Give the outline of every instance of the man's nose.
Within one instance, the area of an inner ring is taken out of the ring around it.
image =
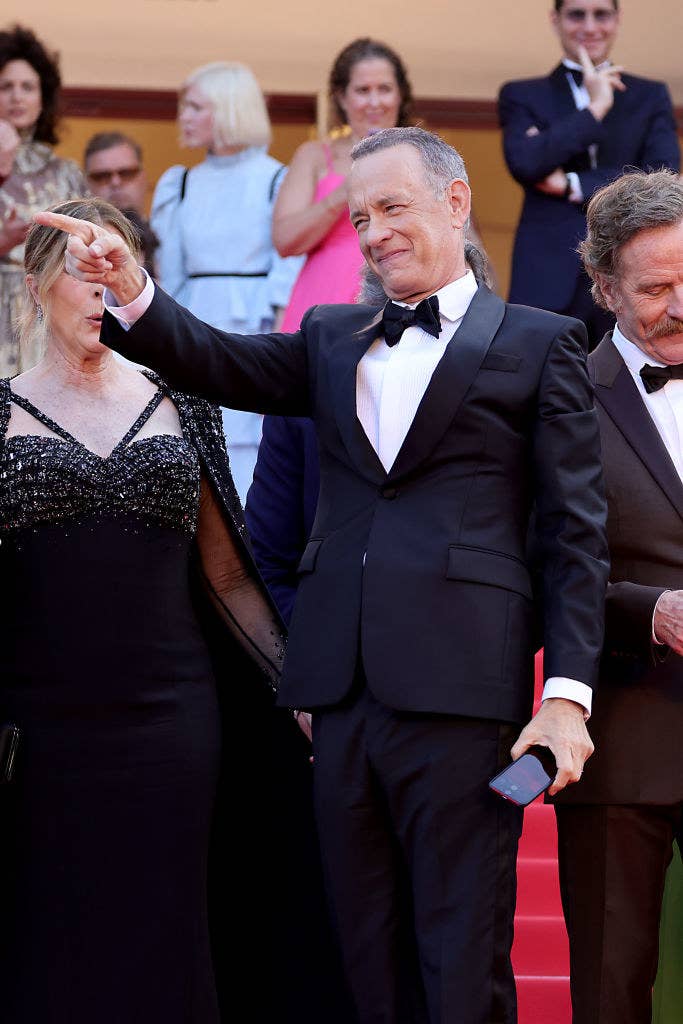
[[[388,238],[391,233],[391,229],[387,220],[383,217],[371,218],[368,226],[366,236],[366,244],[370,247],[375,247]]]
[[[683,321],[683,282],[670,289],[669,300],[667,304],[667,312],[670,317]]]

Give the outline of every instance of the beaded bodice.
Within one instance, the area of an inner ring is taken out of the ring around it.
[[[0,534],[43,525],[69,524],[95,519],[120,519],[141,527],[152,524],[194,536],[197,527],[200,481],[200,463],[197,451],[185,438],[169,434],[159,434],[140,438],[136,436],[164,397],[164,390],[159,388],[139,417],[108,457],[103,457],[91,451],[29,402],[12,392],[8,379],[0,380]],[[26,434],[6,436],[12,401],[19,405],[51,430],[51,435]]]

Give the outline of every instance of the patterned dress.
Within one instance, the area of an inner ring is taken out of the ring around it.
[[[74,162],[58,158],[47,144],[28,141],[19,146],[12,173],[0,188],[0,218],[7,219],[14,211],[23,220],[28,222],[35,213],[57,203],[88,194],[88,190],[81,172]],[[24,247],[22,243],[0,257],[0,376],[11,376],[29,368],[35,363],[38,353],[34,351],[20,352],[15,322],[20,310],[24,286],[24,272],[23,267]]]

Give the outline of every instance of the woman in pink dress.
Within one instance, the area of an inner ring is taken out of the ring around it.
[[[346,178],[351,166],[350,155],[353,146],[372,131],[410,124],[411,88],[403,62],[395,52],[383,43],[362,37],[350,43],[336,58],[329,77],[329,94],[339,125],[347,125],[349,130],[337,137],[304,143],[296,152],[277,199],[273,217],[273,242],[282,256],[308,253],[308,258],[294,287],[282,326],[283,331],[296,331],[307,308],[317,303],[354,302],[359,291],[362,260],[356,234],[348,218]]]

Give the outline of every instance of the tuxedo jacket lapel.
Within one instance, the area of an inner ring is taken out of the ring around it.
[[[551,73],[549,77],[552,86],[556,108],[556,117],[562,117],[576,111],[576,105],[570,84],[567,79],[568,69],[560,63]]]
[[[367,325],[335,348],[329,359],[331,385],[337,423],[346,448],[356,467],[368,478],[379,483],[386,478],[386,473],[357,416],[356,376],[358,363],[382,329],[382,310],[378,310]]]
[[[449,343],[434,372],[389,475],[395,477],[408,473],[428,457],[453,420],[482,363],[505,314],[505,303],[481,284],[460,326]]]
[[[683,519],[683,484],[633,379],[630,372],[608,334],[590,357],[591,369],[595,385],[596,397],[659,486],[663,490],[678,513]]]

